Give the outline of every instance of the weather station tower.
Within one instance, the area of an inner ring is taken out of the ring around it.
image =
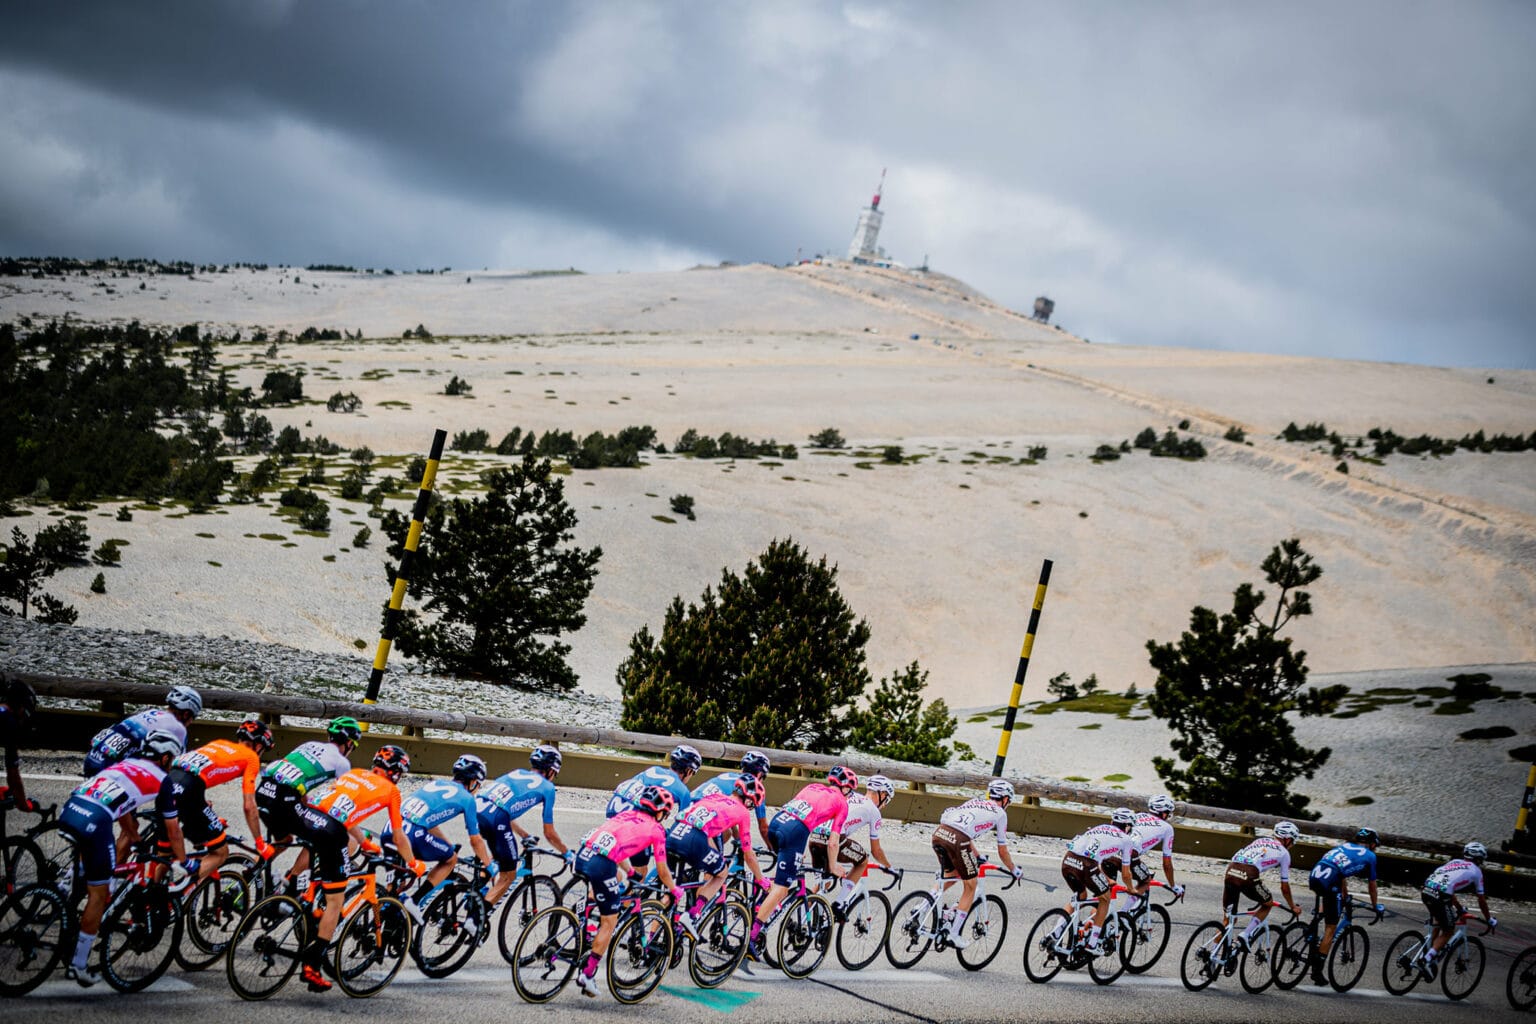
[[[854,262],[871,262],[879,257],[877,241],[883,215],[880,209],[881,196],[886,171],[882,169],[880,183],[868,207],[862,210],[848,251],[847,260]]]

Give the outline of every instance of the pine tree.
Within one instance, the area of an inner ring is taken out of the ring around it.
[[[952,737],[958,721],[949,715],[946,702],[938,698],[923,708],[922,697],[929,674],[914,661],[905,668],[881,680],[870,699],[868,707],[858,712],[849,739],[850,746],[861,751],[898,760],[938,766],[948,765],[952,750],[943,742]]]

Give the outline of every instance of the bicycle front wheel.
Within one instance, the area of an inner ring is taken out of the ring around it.
[[[219,871],[198,883],[186,900],[183,941],[179,943],[175,954],[178,965],[187,970],[201,970],[211,965],[223,956],[234,933],[249,906],[248,886],[241,874],[221,867]]]
[[[574,913],[562,905],[543,910],[531,920],[515,941],[512,959],[512,975],[515,990],[524,1001],[537,1004],[547,1002],[560,992],[571,979],[585,950],[582,924]]]
[[[1536,1006],[1536,945],[1524,950],[1515,957],[1506,981],[1506,998],[1513,1009],[1524,1011],[1529,1010]]]
[[[1328,956],[1327,972],[1330,985],[1338,992],[1345,992],[1356,985],[1365,972],[1369,951],[1369,940],[1362,926],[1352,925],[1337,936]]]
[[[1032,982],[1041,983],[1047,982],[1061,970],[1063,962],[1056,948],[1058,937],[1068,928],[1070,917],[1065,911],[1059,908],[1047,911],[1035,923],[1028,936],[1023,956],[1023,964],[1026,975]]]
[[[734,898],[729,898],[713,907],[698,923],[699,937],[691,945],[688,961],[689,976],[699,988],[714,988],[724,982],[738,967],[746,952],[753,915],[747,905]]]
[[[478,947],[481,935],[481,896],[477,891],[461,881],[450,881],[435,893],[423,909],[423,922],[414,932],[411,949],[412,956],[422,974],[431,978],[444,978],[456,972],[471,958]]]
[[[257,903],[236,928],[226,951],[226,974],[232,988],[242,999],[254,1001],[266,999],[281,989],[298,969],[304,949],[309,940],[310,923],[306,909],[294,897],[278,895]]]
[[[888,899],[881,892],[866,892],[846,908],[844,921],[838,925],[836,940],[837,958],[844,968],[851,971],[861,970],[875,960],[884,949],[892,918],[892,910]]]
[[[1272,985],[1275,979],[1274,958],[1278,945],[1278,933],[1262,926],[1250,941],[1247,949],[1242,952],[1239,968],[1239,979],[1245,991],[1254,994],[1261,993]]]
[[[1420,931],[1406,931],[1395,938],[1388,948],[1383,964],[1383,982],[1385,989],[1395,995],[1404,995],[1413,989],[1420,980],[1419,959],[1425,947],[1424,936]]]
[[[1305,976],[1309,967],[1311,945],[1306,925],[1299,920],[1286,926],[1281,933],[1272,955],[1276,987],[1281,990],[1290,990],[1295,988]]]
[[[142,991],[159,979],[168,968],[181,937],[182,918],[180,905],[163,886],[135,886],[112,905],[102,922],[98,942],[102,976],[112,988],[125,993]]]
[[[1226,930],[1220,922],[1212,920],[1200,925],[1192,934],[1183,953],[1180,973],[1183,984],[1189,991],[1199,991],[1211,985],[1219,975],[1227,952],[1224,939]]]
[[[900,969],[910,968],[918,962],[930,948],[939,923],[938,908],[931,893],[917,892],[904,897],[894,908],[886,949],[887,958],[892,965]]]
[[[622,922],[615,931],[606,959],[609,989],[617,1001],[627,1004],[637,1003],[650,995],[660,983],[668,968],[672,953],[673,927],[669,914],[654,904],[642,904],[639,911]]]
[[[534,916],[543,910],[564,903],[567,893],[574,893],[574,904],[565,904],[574,912],[579,913],[585,899],[585,881],[578,877],[571,880],[563,891],[553,878],[547,875],[532,875],[518,882],[504,899],[498,925],[498,946],[502,956],[508,963],[515,966],[513,947],[524,929]]]
[[[970,943],[957,951],[958,960],[967,970],[978,971],[986,967],[1000,951],[1007,932],[1007,910],[1001,899],[995,895],[989,895],[983,900],[979,900],[974,903],[963,925],[963,933]]]
[[[798,979],[808,977],[821,965],[832,942],[832,915],[830,905],[821,896],[807,895],[786,911],[779,932],[777,949],[781,969],[788,977]]]
[[[1153,905],[1144,912],[1121,912],[1120,917],[1120,930],[1134,940],[1127,945],[1126,971],[1131,974],[1142,974],[1151,969],[1158,961],[1167,947],[1171,933],[1171,924],[1169,912],[1161,905]]]
[[[1108,985],[1123,974],[1135,940],[1134,934],[1120,932],[1116,926],[1111,944],[1112,948],[1105,952],[1089,950],[1087,964],[1089,976],[1097,985]],[[1115,919],[1111,918],[1106,923],[1110,926],[1119,925]]]
[[[334,965],[337,984],[349,997],[366,998],[384,989],[398,973],[409,951],[411,943],[411,920],[400,900],[389,896],[380,896],[376,904],[364,902],[343,924],[335,946]]]
[[[1480,981],[1486,964],[1486,956],[1484,946],[1478,938],[1468,937],[1454,950],[1439,959],[1439,967],[1443,991],[1453,1001],[1466,998],[1476,987]]]
[[[3,894],[13,893],[25,886],[38,883],[46,878],[45,859],[41,850],[32,840],[23,835],[7,837],[0,845],[0,866],[3,870]]]
[[[71,950],[65,950],[66,937],[73,933],[71,907],[57,891],[46,885],[35,884],[15,891],[0,903],[0,995],[15,997],[24,995],[42,984]]]

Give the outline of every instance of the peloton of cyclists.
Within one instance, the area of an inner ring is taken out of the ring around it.
[[[298,812],[324,786],[352,770],[349,757],[361,738],[361,727],[355,719],[343,716],[330,720],[326,726],[326,741],[306,741],[286,756],[265,767],[257,785],[256,800],[259,814],[270,835],[280,844],[295,834]],[[288,870],[286,881],[290,888],[299,888],[306,878],[309,865],[309,851],[303,851]]]
[[[1454,930],[1463,908],[1457,894],[1468,889],[1476,896],[1482,914],[1490,930],[1497,926],[1497,919],[1491,917],[1485,893],[1482,866],[1487,856],[1487,847],[1480,842],[1474,841],[1465,845],[1461,858],[1450,860],[1432,873],[1422,887],[1421,898],[1429,911],[1433,927],[1431,946],[1424,953],[1421,970],[1426,979],[1433,980],[1435,961]]]
[[[705,795],[677,817],[666,837],[667,854],[676,862],[686,863],[697,871],[703,883],[698,889],[693,904],[682,912],[679,919],[684,928],[696,936],[695,922],[704,905],[718,893],[728,879],[727,865],[722,855],[721,843],[733,835],[746,852],[751,848],[751,812],[764,801],[765,791],[762,781],[748,773],[737,774],[730,797],[716,792]],[[766,882],[755,856],[744,856],[743,861],[755,880],[766,887]]]
[[[203,709],[203,701],[197,690],[187,686],[177,686],[168,691],[165,708],[151,708],[137,713],[95,734],[84,762],[82,773],[85,778],[91,778],[101,770],[136,754],[152,732],[164,732],[176,738],[183,751],[187,746],[187,726]]]
[[[986,797],[973,799],[944,811],[931,839],[931,845],[945,877],[958,877],[963,888],[950,927],[948,942],[957,949],[964,949],[970,942],[962,930],[974,900],[979,872],[979,859],[974,840],[989,830],[993,831],[998,855],[1004,866],[1018,878],[1023,871],[1014,864],[1007,846],[1007,808],[1015,797],[1014,787],[1007,780],[999,778],[989,782]]]
[[[766,779],[771,767],[770,759],[760,751],[751,750],[742,756],[738,772],[724,772],[702,783],[693,789],[692,798],[696,801],[712,794],[728,796],[733,793],[736,780],[749,775],[766,784]],[[768,841],[768,817],[766,800],[758,803],[753,812],[757,822],[758,833],[766,845]],[[743,847],[749,846],[748,837],[743,837]]]
[[[840,836],[848,814],[848,798],[858,786],[858,775],[844,765],[836,765],[828,772],[827,783],[812,783],[802,788],[771,820],[769,832],[776,859],[773,883],[759,905],[752,925],[748,950],[750,956],[762,959],[762,931],[786,896],[798,876],[803,855],[812,832],[823,823],[830,825],[826,846],[830,872],[841,879],[847,875],[838,858]]]
[[[635,807],[646,786],[655,786],[667,790],[672,797],[675,809],[684,810],[693,802],[693,796],[686,782],[702,767],[702,754],[691,745],[683,744],[672,749],[669,759],[670,767],[651,766],[616,787],[604,813],[609,818]]]
[[[224,822],[208,802],[206,790],[239,778],[242,790],[243,812],[259,854],[265,856],[270,850],[262,835],[255,793],[263,753],[274,746],[272,729],[254,717],[243,722],[236,728],[233,739],[219,739],[178,756],[167,773],[156,800],[156,809],[163,822],[164,834],[159,843],[160,851],[171,856],[199,881],[210,876],[225,863],[229,853]],[[205,849],[200,861],[187,858],[186,845],[188,841]]]
[[[462,818],[472,850],[483,864],[491,863],[491,853],[481,834],[475,794],[487,776],[487,768],[483,759],[473,754],[463,754],[452,763],[450,780],[429,780],[400,805],[405,831],[417,858],[435,865],[428,873],[416,896],[418,900],[447,877],[459,860],[456,848],[443,833],[442,826],[456,818]]]

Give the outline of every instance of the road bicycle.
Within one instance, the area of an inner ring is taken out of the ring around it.
[[[421,973],[431,979],[448,977],[464,966],[490,935],[493,908],[486,903],[484,893],[492,877],[475,856],[460,859],[452,874],[420,898],[419,905],[421,918],[413,933],[411,955]]]
[[[1536,1006],[1536,945],[1525,949],[1514,957],[1506,982],[1506,996],[1509,1003],[1516,1010],[1528,1011]]]
[[[1135,933],[1120,930],[1120,915],[1110,914],[1105,920],[1099,949],[1090,949],[1087,941],[1100,897],[1073,895],[1070,899],[1071,912],[1059,907],[1047,911],[1036,921],[1029,934],[1023,954],[1023,964],[1027,978],[1036,983],[1046,983],[1064,969],[1074,971],[1086,967],[1092,980],[1099,985],[1108,985],[1125,972],[1127,961],[1134,957]],[[1103,898],[1111,900],[1127,891],[1123,885],[1115,884]]]
[[[15,798],[8,794],[0,802],[0,896],[7,895],[25,886],[40,883],[51,885],[55,883],[57,872],[53,857],[69,849],[61,837],[54,843],[53,837],[58,836],[56,822],[56,806],[38,807],[35,812],[40,821],[24,831],[14,835],[8,834],[9,814],[16,809]],[[49,845],[47,850],[39,841],[40,836]]]
[[[1386,989],[1396,995],[1405,995],[1422,980],[1433,982],[1438,974],[1444,994],[1453,1001],[1466,998],[1479,984],[1486,965],[1486,951],[1479,937],[1467,936],[1467,923],[1472,920],[1483,920],[1467,912],[1458,914],[1455,929],[1432,964],[1425,964],[1425,953],[1429,950],[1433,934],[1433,921],[1428,921],[1423,931],[1409,930],[1401,934],[1389,945],[1383,966],[1383,982]],[[1493,929],[1487,926],[1480,934],[1489,935]]]
[[[833,934],[833,915],[830,902],[815,890],[821,887],[808,882],[808,878],[836,877],[809,867],[802,867],[788,894],[765,923],[762,932],[764,959],[772,966],[776,966],[788,977],[798,979],[808,977],[818,969],[832,944]],[[767,893],[760,891],[751,905],[755,908]]]
[[[1126,962],[1126,972],[1133,975],[1147,972],[1157,963],[1167,947],[1171,933],[1171,917],[1165,905],[1152,903],[1150,889],[1135,906],[1117,913],[1119,931],[1134,937]],[[1150,888],[1169,888],[1165,884],[1154,879],[1148,879]],[[1167,905],[1179,902],[1183,895],[1174,895],[1167,901]]]
[[[1356,905],[1352,896],[1342,900],[1340,917],[1334,939],[1325,963],[1325,978],[1337,992],[1346,992],[1358,982],[1365,972],[1369,951],[1369,939],[1363,927],[1352,922]],[[1273,953],[1276,988],[1288,990],[1296,987],[1309,970],[1313,951],[1319,947],[1319,929],[1324,926],[1323,897],[1319,896],[1309,922],[1293,921],[1282,931],[1279,945]],[[1367,923],[1374,925],[1383,919],[1384,911],[1374,911],[1374,918]]]
[[[597,904],[585,896],[579,913],[562,904],[545,908],[535,914],[514,943],[512,970],[514,987],[520,997],[530,1003],[547,1003],[563,990],[583,964],[601,922]],[[664,978],[672,956],[673,924],[669,913],[653,898],[657,891],[641,883],[633,883],[621,900],[619,913],[604,960],[607,985],[615,1000],[629,1005],[649,996]]]
[[[911,968],[931,949],[941,952],[952,946],[949,936],[955,908],[943,905],[947,889],[962,882],[957,876],[945,876],[941,870],[935,873],[933,886],[925,892],[914,892],[898,903],[894,911],[886,947],[887,958],[896,968]],[[1001,887],[1005,891],[1017,884],[1018,879],[1001,866],[982,860],[979,866],[975,897],[963,927],[969,943],[963,947],[955,946],[959,962],[968,970],[977,971],[987,966],[1001,949],[1007,930],[1007,908],[999,896],[986,893],[986,877],[997,872],[1007,874],[1010,880]]]
[[[839,906],[834,904],[834,918],[838,919],[834,947],[839,961],[845,969],[852,971],[860,970],[872,963],[885,949],[893,915],[889,898],[883,894],[901,886],[905,874],[900,869],[892,870],[870,862],[868,869],[855,885],[853,893]],[[878,889],[870,888],[868,870],[879,870],[890,876],[890,881]]]
[[[1245,911],[1228,910],[1226,925],[1218,920],[1207,921],[1196,928],[1189,939],[1181,959],[1181,979],[1188,990],[1196,992],[1207,987],[1219,978],[1237,973],[1245,991],[1257,995],[1275,982],[1275,955],[1283,931],[1265,919],[1251,938],[1243,939],[1245,929],[1239,929],[1240,920],[1252,917],[1265,906],[1290,911],[1289,907],[1273,900],[1266,904],[1257,904]]]
[[[558,879],[568,870],[570,862],[562,854],[539,847],[538,837],[526,836],[521,841],[520,865],[517,869],[518,878],[501,902],[501,913],[497,925],[498,947],[502,957],[510,965],[515,966],[513,947],[529,921],[541,910],[564,903],[567,893],[575,892],[573,899],[579,906],[585,899],[585,881],[575,876],[562,888]],[[560,861],[552,872],[536,872],[534,866],[538,857]]]

